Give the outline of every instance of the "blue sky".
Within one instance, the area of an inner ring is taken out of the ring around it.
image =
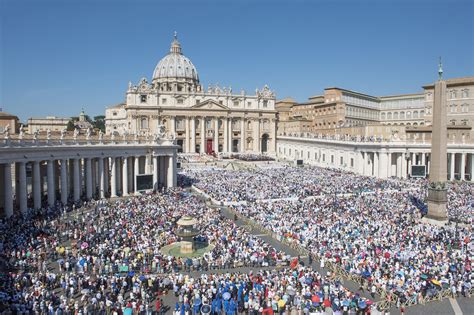
[[[222,86],[231,86],[235,92],[242,88],[250,92],[266,84],[276,91],[277,98],[292,97],[299,101],[320,93],[327,87],[336,86],[374,95],[384,95],[419,92],[423,84],[433,82],[436,78],[438,56],[442,56],[446,77],[474,76],[474,1],[441,0],[315,1],[212,1],[68,0],[0,0],[0,106],[5,111],[16,114],[23,120],[32,117],[77,115],[83,107],[90,116],[104,114],[106,107],[123,101],[128,81],[136,82],[144,76],[150,79],[156,64],[168,52],[173,32],[177,31],[185,55],[193,61],[204,85],[218,83]]]

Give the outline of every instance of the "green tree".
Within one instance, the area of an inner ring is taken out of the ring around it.
[[[105,116],[103,115],[97,115],[99,116],[94,116],[93,127],[98,129],[105,133]]]
[[[67,130],[69,131],[73,131],[75,128],[74,123],[80,118],[76,117],[71,117],[71,118],[68,123],[67,126]]]

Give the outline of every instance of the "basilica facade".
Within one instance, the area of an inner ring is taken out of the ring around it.
[[[275,153],[276,143],[276,125],[277,113],[275,109],[275,94],[266,86],[256,90],[254,95],[249,95],[243,90],[239,93],[234,93],[230,87],[210,86],[206,88],[201,85],[197,71],[190,59],[183,55],[180,43],[175,35],[169,53],[156,65],[151,82],[143,77],[136,85],[129,83],[124,103],[106,109],[106,134],[125,134],[129,133],[152,136],[159,133],[162,125],[169,137],[175,138],[180,152],[191,153],[229,153],[234,152]]]

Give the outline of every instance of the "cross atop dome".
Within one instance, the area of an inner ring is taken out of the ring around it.
[[[177,38],[177,33],[178,32],[174,31],[174,37],[173,41],[171,45],[170,52],[173,53],[182,54],[181,47],[181,46]]]

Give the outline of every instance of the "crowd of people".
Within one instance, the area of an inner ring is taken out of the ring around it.
[[[387,292],[399,297],[402,302],[409,301],[413,303],[428,299],[444,289],[449,289],[456,295],[468,295],[474,283],[473,267],[472,224],[440,226],[428,224],[421,221],[421,214],[408,198],[410,194],[418,194],[412,191],[377,191],[369,194],[338,196],[328,196],[303,200],[282,200],[270,202],[260,202],[234,206],[236,211],[258,223],[282,238],[300,245],[319,260],[334,263],[347,272],[357,275]],[[463,216],[472,218],[472,206]]]
[[[378,190],[410,188],[416,185],[418,181],[405,181],[397,179],[390,179],[384,180],[355,174],[335,169],[326,169],[314,167],[302,168],[284,166],[276,168],[266,168],[262,170],[224,170],[219,168],[195,169],[187,169],[181,174],[192,179],[191,183],[187,180],[186,184],[192,184],[216,200],[225,201],[250,201],[285,198],[303,198],[311,196],[328,195]]]
[[[138,196],[98,205],[89,211],[79,211],[74,215],[62,213],[58,210],[32,212],[26,217],[16,216],[2,221],[0,227],[0,239],[1,259],[5,268],[12,271],[2,284],[0,301],[21,305],[29,310],[47,307],[50,303],[55,310],[65,303],[75,305],[77,295],[81,295],[79,304],[98,305],[101,301],[105,303],[111,287],[117,288],[112,302],[145,304],[146,288],[137,295],[136,287],[143,288],[144,279],[137,275],[162,274],[190,271],[203,271],[233,268],[238,266],[263,267],[289,262],[291,257],[271,246],[220,214],[218,209],[208,207],[200,198],[178,188],[162,193]],[[162,247],[180,240],[176,233],[176,221],[185,215],[194,217],[199,221],[196,227],[200,232],[199,241],[211,245],[210,251],[199,257],[182,258],[169,255],[161,251]],[[131,298],[125,299],[124,294],[129,295],[135,293]]]
[[[228,314],[326,314],[326,308],[330,309],[336,314],[349,314],[349,312],[361,314],[368,314],[375,307],[372,301],[350,291],[343,287],[340,282],[330,277],[322,275],[310,268],[302,266],[296,268],[279,270],[268,270],[251,273],[203,274],[199,277],[195,278],[180,274],[173,276],[174,292],[178,299],[175,308],[175,314]]]

